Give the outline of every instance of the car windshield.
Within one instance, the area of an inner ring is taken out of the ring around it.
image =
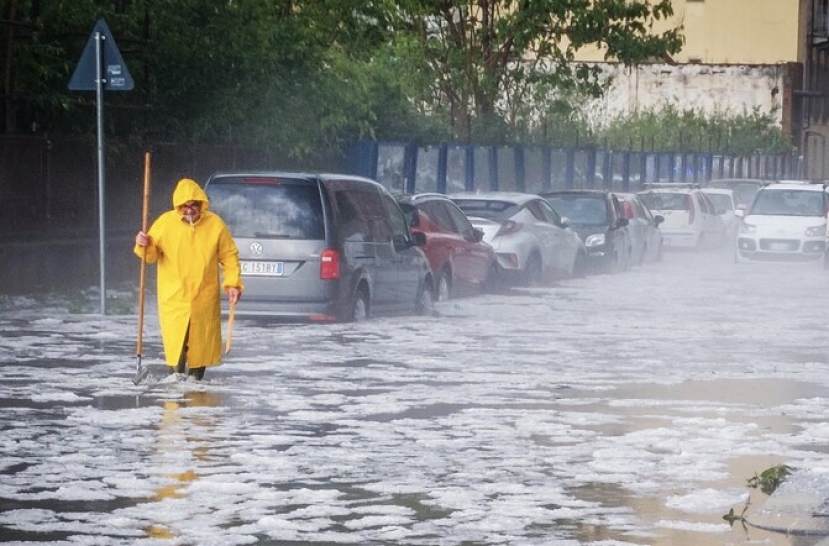
[[[606,202],[604,196],[590,196],[565,194],[546,195],[546,199],[561,216],[567,218],[570,224],[575,225],[605,225],[607,222],[607,217]]]
[[[762,185],[755,182],[721,182],[711,181],[708,185],[709,188],[729,189],[733,191],[736,204],[746,206],[750,205],[754,197]]]
[[[497,220],[501,218],[503,212],[515,206],[515,204],[507,201],[483,199],[452,199],[467,216],[473,216],[493,220]]]
[[[815,191],[771,189],[766,189],[757,193],[749,214],[758,215],[785,216],[824,216],[825,212],[824,200],[822,192]]]
[[[210,208],[222,217],[234,237],[246,238],[303,239],[317,240],[324,239],[324,222],[319,192],[316,185],[304,180],[276,179],[254,183],[244,183],[242,179],[218,179],[206,187],[210,203]]]
[[[641,194],[640,196],[647,206],[652,210],[671,211],[669,210],[682,211],[687,211],[690,201],[690,195],[686,193],[653,192]]]
[[[732,210],[733,208],[732,201],[730,197],[725,194],[715,193],[711,193],[705,192],[706,194],[713,203],[718,214],[722,214]]]

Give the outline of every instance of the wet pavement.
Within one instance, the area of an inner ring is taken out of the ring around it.
[[[560,282],[546,288],[468,298],[440,304],[435,317],[394,317],[341,325],[282,325],[236,320],[232,354],[201,383],[167,381],[151,299],[145,324],[143,360],[152,375],[143,385],[133,386],[137,317],[69,313],[60,302],[14,299],[0,313],[0,531],[3,542],[26,544],[333,544],[489,545],[493,544],[812,545],[822,537],[792,537],[742,521],[729,524],[722,515],[762,506],[766,496],[746,483],[767,468],[781,463],[818,473],[829,472],[829,431],[825,422],[829,400],[829,342],[826,338],[829,274],[818,264],[734,264],[728,251],[667,253],[663,262],[621,273]]]

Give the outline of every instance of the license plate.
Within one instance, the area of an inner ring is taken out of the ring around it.
[[[770,243],[769,246],[769,250],[774,251],[788,251],[790,248],[789,244],[785,243]]]
[[[241,261],[241,267],[242,275],[257,276],[282,276],[284,273],[284,262],[256,261]]]

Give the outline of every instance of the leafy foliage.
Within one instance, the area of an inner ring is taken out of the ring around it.
[[[748,480],[748,486],[752,488],[759,488],[765,494],[770,495],[776,490],[779,485],[783,483],[788,476],[793,472],[794,468],[784,464],[780,464],[769,468],[765,470],[760,474],[754,476]]]
[[[786,153],[792,151],[792,147],[771,114],[762,114],[759,110],[730,115],[722,114],[706,115],[703,111],[680,110],[672,106],[667,106],[660,110],[640,112],[613,120],[593,134],[593,144],[601,143],[615,149],[629,150],[644,149],[656,151],[681,151],[690,150],[707,151],[735,155],[750,155],[756,153]]]
[[[786,150],[786,140],[769,117],[754,112],[731,118],[674,110],[640,113],[596,129],[589,126],[579,108],[586,97],[600,96],[605,82],[599,67],[573,61],[578,50],[589,46],[604,49],[607,58],[627,65],[661,59],[681,49],[681,28],[664,29],[672,12],[670,0],[381,0],[370,2],[347,0],[259,0],[252,2],[217,0],[4,0],[4,32],[2,64],[7,133],[29,131],[34,121],[39,131],[94,135],[93,94],[68,92],[66,86],[97,18],[106,19],[136,84],[134,92],[106,94],[108,133],[158,141],[230,143],[253,147],[286,164],[320,165],[337,160],[345,143],[362,138],[430,143],[458,140],[480,144],[537,143],[560,145],[594,144],[625,148],[648,145],[673,149],[699,148],[739,153]]]

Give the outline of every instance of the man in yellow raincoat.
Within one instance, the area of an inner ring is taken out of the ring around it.
[[[205,367],[219,364],[222,350],[221,329],[220,284],[232,304],[239,300],[243,287],[237,248],[225,223],[219,216],[209,211],[209,201],[206,194],[193,179],[181,179],[173,192],[173,209],[162,214],[152,225],[147,233],[140,231],[136,234],[134,252],[138,257],[145,256],[147,263],[157,263],[157,291],[159,319],[166,361],[172,372],[184,373],[186,365],[188,373],[198,380],[203,379]]]

